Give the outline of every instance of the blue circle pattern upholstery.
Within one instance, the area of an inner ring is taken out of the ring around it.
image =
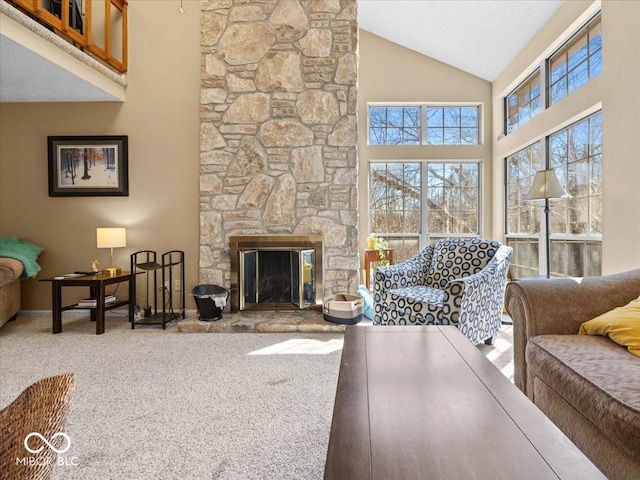
[[[507,273],[513,250],[497,241],[469,238],[447,238],[427,247],[410,260],[387,267],[381,267],[376,270],[374,288],[374,325],[457,325],[461,332],[475,344],[493,337],[499,332]]]

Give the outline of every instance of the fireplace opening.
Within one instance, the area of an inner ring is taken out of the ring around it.
[[[231,266],[231,310],[281,310],[314,308],[321,309],[322,299],[322,239],[318,236],[257,236],[232,236],[230,240]]]
[[[272,251],[256,251],[244,253],[244,303],[283,303],[291,301],[291,285],[292,281],[290,273],[291,267],[290,252]]]

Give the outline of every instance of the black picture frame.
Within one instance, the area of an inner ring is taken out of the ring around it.
[[[128,173],[128,136],[48,136],[48,145],[49,191],[49,197],[74,196],[129,196]]]

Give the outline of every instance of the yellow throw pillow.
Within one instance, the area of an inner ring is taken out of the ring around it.
[[[640,296],[623,307],[618,307],[591,320],[583,323],[580,327],[579,334],[597,335],[608,336],[611,340],[620,345],[627,347],[630,353],[640,357]]]

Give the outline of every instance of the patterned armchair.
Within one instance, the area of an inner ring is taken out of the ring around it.
[[[502,309],[507,274],[512,254],[512,248],[490,240],[466,238],[447,238],[436,242],[433,246],[428,246],[410,260],[391,266],[378,268],[375,273],[374,292],[374,325],[456,325],[472,343],[477,344],[483,341],[490,345],[500,329]]]

